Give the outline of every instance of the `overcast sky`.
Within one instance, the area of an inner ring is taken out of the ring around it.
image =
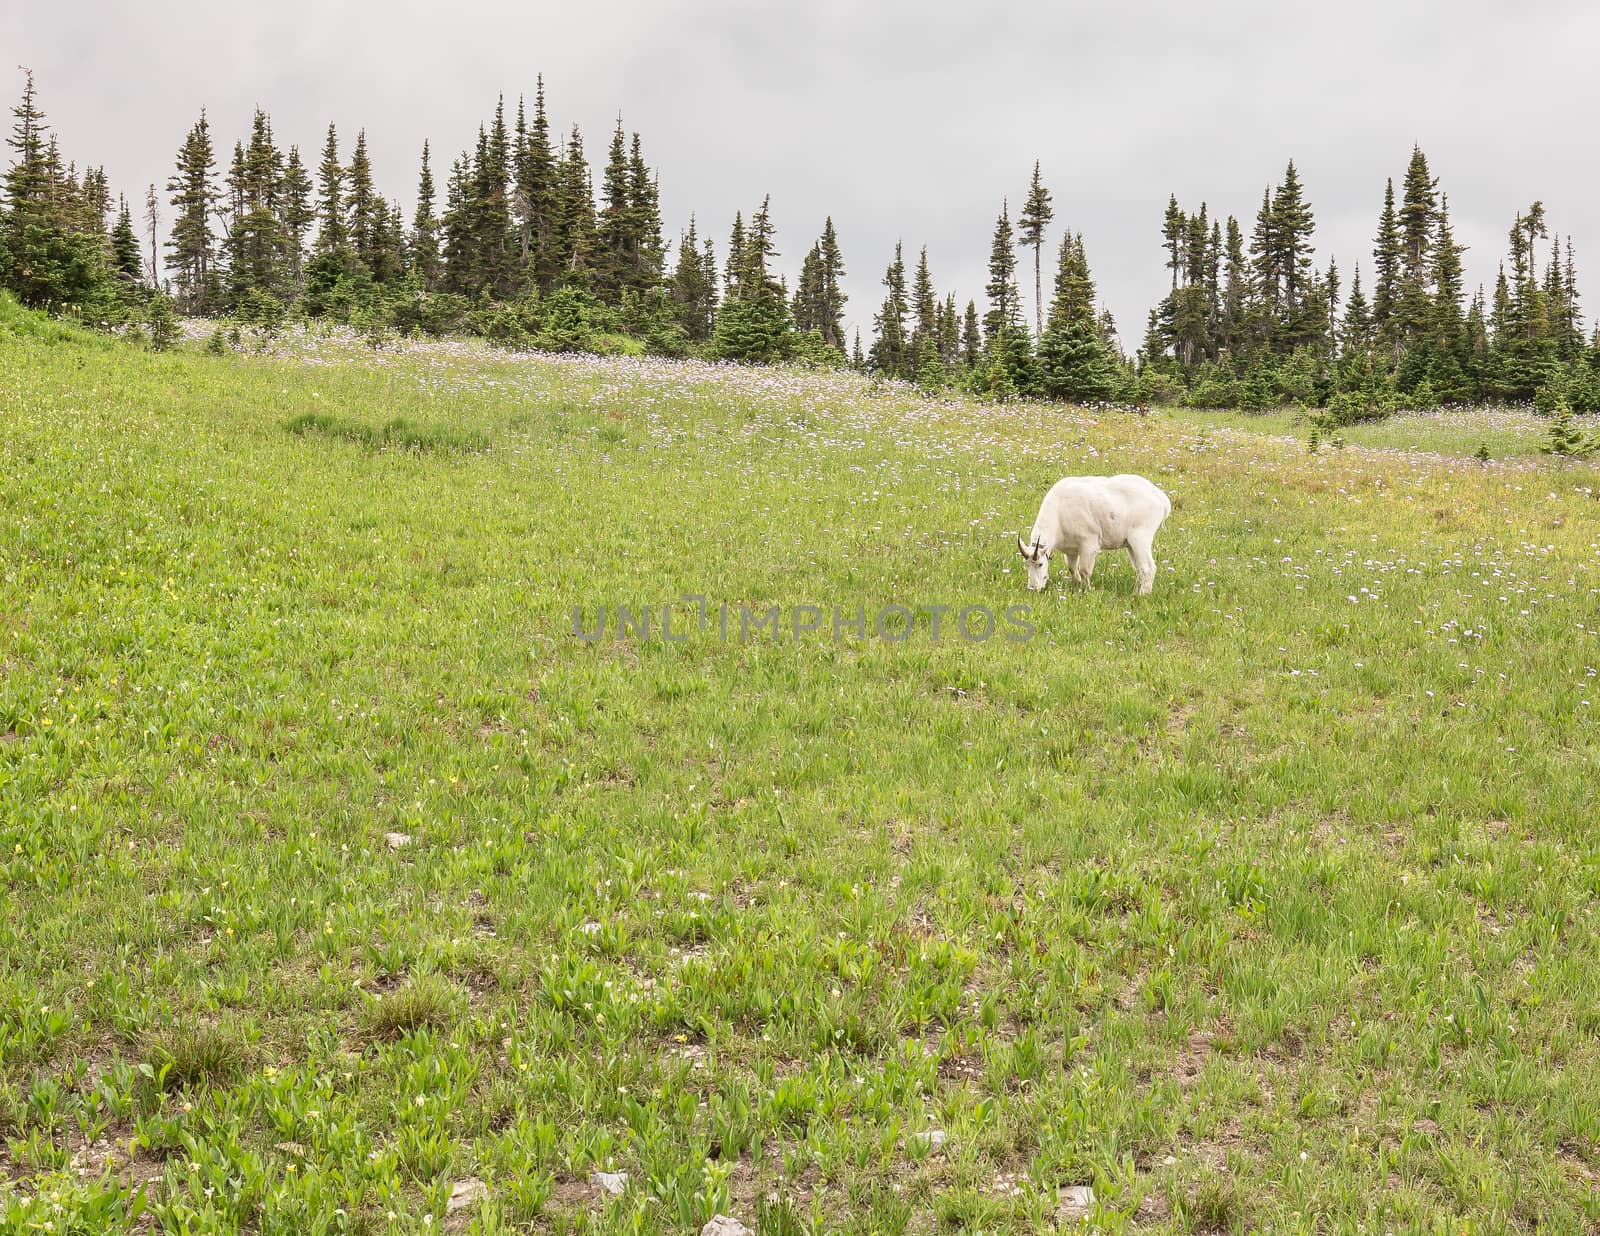
[[[927,248],[938,288],[981,300],[990,239],[1002,197],[1018,205],[1036,158],[1055,196],[1057,223],[1083,232],[1093,271],[1130,352],[1141,341],[1147,310],[1166,289],[1159,227],[1168,196],[1250,223],[1263,191],[1294,158],[1316,213],[1317,263],[1360,264],[1370,289],[1372,239],[1386,175],[1401,179],[1413,142],[1421,143],[1450,201],[1471,284],[1492,283],[1514,213],[1536,198],[1545,201],[1552,229],[1576,240],[1581,287],[1600,299],[1600,163],[1595,152],[1595,54],[1600,45],[1600,6],[1593,3],[1370,0],[1304,5],[1256,0],[1102,4],[831,0],[762,5],[751,0],[566,0],[261,4],[14,0],[0,5],[0,46],[14,100],[25,64],[36,72],[41,104],[71,158],[105,164],[115,189],[137,196],[152,179],[164,186],[182,137],[204,104],[225,158],[258,104],[270,112],[281,144],[297,143],[313,165],[330,120],[348,137],[365,127],[381,188],[411,211],[421,142],[431,139],[438,169],[470,144],[502,91],[510,109],[543,72],[553,124],[583,127],[592,163],[601,161],[618,111],[658,170],[669,238],[695,213],[723,256],[733,213],[771,195],[783,271],[789,277],[831,213],[848,265],[849,318],[867,336],[895,239]]]

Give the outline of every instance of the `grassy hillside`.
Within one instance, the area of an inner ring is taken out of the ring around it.
[[[1584,1232],[1600,1224],[1600,843],[1593,828],[1600,738],[1600,509],[1594,468],[1305,447],[1291,440],[1130,416],[927,401],[861,380],[631,360],[524,359],[451,343],[383,353],[330,337],[287,342],[273,355],[149,354],[44,328],[10,309],[0,324],[0,1232],[687,1231],[721,1211],[764,1231],[1056,1230],[1064,1187],[1091,1185],[1101,1231],[1387,1230]],[[1060,474],[1125,470],[1146,473],[1175,498],[1153,597],[1136,599],[1126,555],[1103,558],[1092,592],[1025,593],[1013,538]],[[904,641],[832,633],[832,609],[1030,605],[1031,640],[934,638],[926,612]],[[728,640],[677,601],[678,641],[574,637],[572,609],[670,603],[686,593],[733,607]],[[823,608],[822,631],[738,639],[739,605]],[[620,1197],[590,1181],[596,1169],[628,1173]]]

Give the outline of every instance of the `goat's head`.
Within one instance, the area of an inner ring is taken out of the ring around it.
[[[1030,591],[1043,591],[1048,581],[1049,553],[1037,537],[1031,545],[1018,537],[1018,548],[1026,564],[1028,573],[1027,586]]]

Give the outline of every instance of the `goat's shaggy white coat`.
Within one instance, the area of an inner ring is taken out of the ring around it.
[[[1151,593],[1156,568],[1153,551],[1154,536],[1173,508],[1169,497],[1149,480],[1136,475],[1065,477],[1046,492],[1028,542],[1017,541],[1028,568],[1028,588],[1037,591],[1046,587],[1050,555],[1061,552],[1075,580],[1088,587],[1099,551],[1127,548],[1136,574],[1138,596]]]

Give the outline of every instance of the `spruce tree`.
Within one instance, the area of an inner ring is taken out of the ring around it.
[[[320,202],[318,208],[319,229],[315,246],[319,255],[342,256],[346,251],[348,240],[343,193],[345,180],[345,170],[340,160],[336,127],[330,122],[319,169]]]
[[[1035,262],[1036,335],[1042,335],[1044,328],[1043,320],[1041,259],[1045,230],[1054,215],[1050,191],[1042,184],[1039,161],[1036,161],[1028,194],[1019,221],[1018,243],[1034,248]]]
[[[439,284],[441,261],[439,246],[439,220],[435,214],[435,187],[431,170],[429,142],[425,141],[422,153],[417,202],[413,217],[410,245],[410,270],[418,285],[425,291],[434,291]]]
[[[201,316],[218,309],[218,279],[211,219],[217,200],[214,156],[207,119],[204,110],[189,132],[179,152],[177,169],[167,188],[177,213],[168,246],[172,259],[170,264],[175,273],[181,311]]]
[[[347,172],[347,202],[348,222],[346,231],[356,260],[371,273],[375,281],[380,279],[379,256],[387,210],[374,184],[364,128],[358,134]]]
[[[617,304],[627,283],[627,274],[636,264],[637,236],[629,199],[629,172],[625,134],[619,115],[614,131],[602,182],[601,207],[597,222],[597,240],[593,263],[593,290],[603,299]]]
[[[927,260],[927,248],[922,246],[914,278],[909,306],[914,318],[910,341],[910,353],[913,358],[916,375],[920,381],[925,364],[924,349],[937,354],[938,304]]]
[[[842,288],[845,269],[842,254],[831,217],[826,218],[823,232],[818,244],[818,252],[821,278],[818,328],[825,342],[843,353],[845,345],[842,316],[847,297]]]
[[[994,233],[989,264],[989,279],[985,289],[991,306],[984,319],[985,339],[992,342],[1004,331],[1017,329],[1021,324],[1019,294],[1015,279],[1016,263],[1012,226],[1004,203]]]
[[[983,347],[983,343],[975,301],[969,299],[962,321],[961,336],[961,359],[964,366],[970,371],[976,369],[980,361]]]
[[[518,158],[516,172],[519,219],[527,237],[532,278],[542,292],[550,291],[562,273],[560,258],[562,220],[556,155],[551,143],[542,76],[538,77],[534,116]]]
[[[1108,400],[1116,394],[1116,374],[1097,323],[1094,307],[1094,288],[1081,235],[1075,237],[1069,230],[1062,243],[1049,322],[1039,344],[1039,382],[1045,396],[1057,400],[1092,402]]]
[[[897,242],[894,259],[888,266],[883,281],[887,294],[881,308],[874,318],[875,338],[868,355],[868,362],[873,371],[885,376],[899,378],[910,376],[910,359],[906,329],[908,311],[905,271],[901,243]]]
[[[111,236],[113,266],[120,278],[128,284],[137,285],[142,282],[142,266],[139,240],[135,231],[129,206],[125,197],[119,197],[117,221]]]
[[[1396,211],[1393,180],[1386,181],[1384,202],[1374,249],[1374,289],[1372,305],[1373,324],[1379,343],[1391,352],[1391,362],[1398,360],[1399,345],[1394,321],[1400,293],[1400,275],[1402,260],[1402,245]]]
[[[640,136],[636,131],[631,138],[628,172],[628,204],[633,244],[633,263],[627,273],[627,283],[636,292],[645,292],[659,285],[663,272],[664,250],[658,186],[655,176],[644,160]]]
[[[313,185],[308,171],[302,162],[297,146],[291,146],[278,192],[280,229],[283,239],[287,280],[291,294],[298,294],[304,287],[305,238],[308,229],[317,216],[312,199]]]
[[[230,289],[236,303],[247,291],[276,292],[285,277],[285,244],[280,216],[280,195],[285,167],[273,140],[268,117],[258,108],[255,112],[248,151],[236,149],[235,169],[230,176],[230,191],[233,197],[231,229],[228,239]]]
[[[688,229],[681,237],[669,293],[687,337],[692,343],[702,343],[709,339],[715,321],[716,280],[714,264],[708,276],[707,265],[700,249],[695,220],[692,215]]]
[[[558,169],[557,203],[555,208],[556,236],[553,258],[558,271],[557,281],[576,287],[587,287],[590,279],[592,257],[596,244],[595,208],[591,182],[580,129],[574,124]]]

